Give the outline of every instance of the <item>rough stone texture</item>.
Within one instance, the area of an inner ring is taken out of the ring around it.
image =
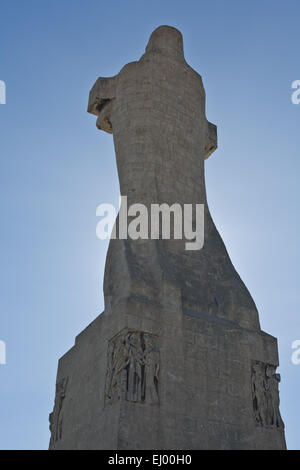
[[[111,240],[107,256],[104,283],[105,311],[76,338],[75,346],[59,360],[55,406],[50,418],[52,435],[49,448],[60,449],[285,449],[284,427],[279,412],[277,343],[275,338],[261,331],[255,303],[233,266],[209,213],[206,197],[204,174],[204,161],[217,147],[217,128],[207,121],[205,114],[205,94],[201,78],[184,60],[181,32],[163,25],[152,33],[145,53],[139,61],[126,64],[117,76],[110,78],[99,78],[91,90],[88,111],[98,116],[96,127],[113,134],[120,182],[121,194],[128,196],[128,204],[142,203],[149,207],[151,203],[205,204],[205,246],[200,251],[185,251],[184,240]]]

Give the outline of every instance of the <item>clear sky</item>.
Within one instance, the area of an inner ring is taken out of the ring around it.
[[[7,89],[6,105],[0,104],[1,278],[1,307],[0,340],[5,341],[7,350],[7,365],[0,365],[0,449],[46,449],[49,441],[48,414],[52,410],[58,358],[72,346],[76,335],[103,310],[102,283],[107,243],[96,238],[96,207],[101,203],[118,203],[119,189],[112,137],[95,129],[95,117],[86,112],[89,91],[97,77],[115,75],[126,62],[140,59],[152,30],[163,24],[173,25],[183,33],[186,60],[202,75],[207,97],[207,118],[218,126],[219,148],[206,163],[207,192],[211,212],[235,266],[249,289],[258,307],[262,329],[278,338],[279,343],[281,383],[281,412],[286,425],[286,436],[289,449],[299,449],[300,389],[300,366],[291,362],[291,343],[300,338],[299,304],[299,140],[300,106],[291,102],[291,83],[300,78],[299,47],[300,0],[185,0],[110,0],[0,0],[0,79],[5,81]]]

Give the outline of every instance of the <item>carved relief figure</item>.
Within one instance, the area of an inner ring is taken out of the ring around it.
[[[254,413],[256,422],[265,425],[266,423],[266,395],[265,391],[266,387],[266,382],[262,368],[260,363],[253,364],[252,373],[252,385],[253,401]]]
[[[128,401],[141,402],[142,371],[143,359],[143,353],[141,339],[141,334],[136,332],[127,334],[126,343],[128,354],[128,359],[126,367],[127,369],[127,377],[126,398]]]
[[[159,374],[160,362],[159,352],[156,347],[151,336],[146,334],[144,337],[145,348],[143,358],[144,368],[143,395],[147,403],[158,403],[158,378]]]
[[[123,396],[127,401],[143,403],[158,403],[159,360],[159,352],[156,346],[156,337],[147,333],[132,331],[124,331],[115,338],[111,340],[108,346],[108,363],[105,398],[106,402],[113,403],[119,400]]]
[[[108,350],[108,357],[109,357],[107,374],[106,391],[106,396],[111,402],[115,402],[121,398],[120,394],[121,390],[122,373],[124,369],[124,365],[127,356],[125,342],[122,336],[118,336],[115,341],[109,343]]]
[[[254,416],[256,423],[265,426],[274,426],[280,428],[285,427],[281,417],[279,409],[279,395],[278,384],[280,381],[280,375],[276,373],[276,366],[264,364],[260,362],[255,362],[252,366],[252,392]]]
[[[280,403],[278,386],[280,381],[280,374],[276,374],[276,367],[271,365],[272,366],[267,366],[266,371],[267,379],[268,377],[267,384],[267,407],[268,413],[267,420],[269,424],[277,427],[282,428],[284,424],[281,417],[279,407]]]
[[[56,383],[56,391],[55,402],[53,412],[49,416],[49,420],[50,424],[49,428],[51,433],[51,440],[54,441],[61,439],[62,435],[63,413],[62,414],[63,403],[66,395],[66,391],[68,380],[68,376],[67,378],[63,378]]]

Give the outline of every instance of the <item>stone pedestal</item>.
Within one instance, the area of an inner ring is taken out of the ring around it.
[[[276,422],[276,412],[272,414],[273,395],[271,391],[266,395],[264,404],[258,403],[255,394],[255,369],[257,365],[265,371],[269,365],[276,367],[278,363],[276,339],[261,331],[253,331],[242,328],[233,323],[193,311],[182,311],[180,304],[167,305],[151,302],[142,297],[128,299],[120,304],[117,310],[108,315],[102,314],[76,338],[75,346],[60,359],[57,379],[59,384],[66,383],[57,419],[54,423],[50,448],[57,449],[269,449],[285,449],[284,433],[281,421]],[[261,421],[259,411],[265,415],[265,422]],[[266,384],[271,380],[264,376]]]

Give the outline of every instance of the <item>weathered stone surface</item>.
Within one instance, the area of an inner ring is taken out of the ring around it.
[[[127,64],[115,78],[98,78],[90,94],[88,110],[98,115],[97,126],[109,132],[113,131],[121,194],[128,196],[128,206],[135,203],[142,203],[149,207],[151,203],[205,204],[205,247],[197,252],[183,250],[184,241],[172,240],[111,240],[107,258],[104,284],[105,308],[107,312],[115,307],[121,299],[130,295],[142,295],[150,299],[160,298],[165,295],[161,288],[162,281],[169,282],[180,289],[183,308],[228,319],[248,328],[259,328],[258,314],[254,302],[230,261],[225,247],[212,221],[207,204],[204,175],[204,161],[217,146],[216,127],[207,121],[205,114],[205,94],[201,77],[185,62],[181,34],[172,27],[160,27],[152,34],[145,53],[139,61]]]
[[[90,93],[88,111],[97,115],[97,128],[113,134],[120,182],[121,194],[128,196],[128,204],[142,203],[149,207],[153,203],[205,204],[205,243],[201,251],[186,251],[182,240],[111,240],[107,256],[104,283],[105,311],[76,338],[75,346],[59,361],[57,384],[67,379],[67,389],[58,387],[51,423],[52,434],[50,448],[61,449],[285,449],[283,424],[279,412],[277,343],[275,338],[261,331],[256,307],[252,298],[233,266],[209,213],[206,197],[204,174],[204,161],[217,147],[217,127],[208,122],[205,115],[205,94],[201,78],[184,60],[181,32],[163,25],[152,33],[145,53],[138,62],[128,63],[116,77],[98,79]]]

